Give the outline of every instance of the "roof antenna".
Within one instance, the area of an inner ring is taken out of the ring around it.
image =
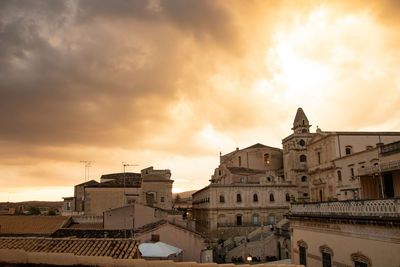
[[[79,162],[86,164],[85,165],[85,183],[88,179],[89,181],[89,168],[93,165],[91,164],[95,162],[93,161],[83,160]]]

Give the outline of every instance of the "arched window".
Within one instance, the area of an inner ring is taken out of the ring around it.
[[[241,160],[241,156],[239,156],[238,159],[238,163],[239,167],[241,167],[242,161]]]
[[[299,142],[299,143],[301,146],[305,146],[305,142],[302,138]]]
[[[307,129],[302,129],[302,133],[307,133],[308,132]]]
[[[352,179],[354,176],[354,168],[350,168],[350,172]]]
[[[253,202],[258,202],[258,196],[259,195],[255,194],[253,196]]]
[[[221,170],[218,170],[219,177],[220,176],[221,176],[222,173]]]
[[[307,181],[307,177],[306,176],[302,176],[301,180],[302,182],[306,182]]]
[[[271,177],[267,177],[267,182],[271,182],[272,181]]]
[[[242,202],[241,194],[237,194],[236,199],[237,197],[237,202]]]
[[[307,158],[306,155],[300,155],[300,162],[306,162]]]
[[[269,197],[271,202],[275,201],[274,200],[274,197],[273,192],[272,194],[271,192]]]
[[[321,164],[321,152],[317,152],[318,164]]]
[[[345,151],[346,155],[350,155],[352,152],[352,146],[346,146]]]
[[[342,181],[342,175],[340,170],[337,171],[338,181]]]
[[[290,197],[289,193],[286,193],[285,197],[286,201],[290,201]]]
[[[224,203],[225,202],[224,195],[220,195],[219,199],[220,203]]]
[[[267,152],[265,155],[264,153],[264,163],[267,165],[271,164],[270,163],[270,156]]]

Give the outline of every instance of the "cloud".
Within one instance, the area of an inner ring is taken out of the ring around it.
[[[106,172],[119,171],[121,161],[132,159],[143,167],[159,164],[177,174],[177,181],[190,180],[189,173],[198,173],[199,160],[206,162],[195,178],[199,185],[207,183],[209,175],[215,167],[219,151],[226,153],[238,146],[243,147],[259,142],[280,147],[280,140],[290,133],[291,124],[297,107],[302,105],[312,124],[327,130],[364,129],[372,125],[380,130],[398,130],[393,118],[398,116],[399,99],[400,77],[396,71],[400,63],[397,1],[203,1],[121,1],[64,1],[41,0],[37,1],[0,1],[0,140],[1,174],[20,184],[66,186],[78,181],[82,172],[79,160],[96,160],[95,178]],[[176,186],[189,186],[180,182]]]

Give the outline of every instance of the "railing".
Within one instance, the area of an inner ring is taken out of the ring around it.
[[[358,175],[362,176],[365,175],[369,175],[382,172],[386,172],[396,170],[400,170],[400,160],[396,160],[398,161],[394,161],[383,163],[379,163],[379,165],[376,165],[371,167],[363,168],[359,168],[358,171]]]
[[[400,218],[400,198],[394,198],[392,199],[368,200],[342,201],[329,202],[311,203],[304,203],[292,204],[288,215],[314,215],[331,216],[335,215],[344,216],[358,216],[373,217],[377,216],[382,217],[395,217]]]
[[[261,226],[261,224],[259,223],[255,224],[253,223],[243,223],[240,225],[235,224],[231,223],[217,223],[217,227],[254,227]]]
[[[380,146],[380,153],[383,154],[389,154],[393,153],[398,152],[400,151],[400,142],[396,142],[389,144]]]

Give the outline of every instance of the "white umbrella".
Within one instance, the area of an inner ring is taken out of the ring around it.
[[[172,254],[178,255],[183,250],[162,242],[158,242],[156,243],[144,243],[139,245],[139,249],[143,257],[167,257]]]

